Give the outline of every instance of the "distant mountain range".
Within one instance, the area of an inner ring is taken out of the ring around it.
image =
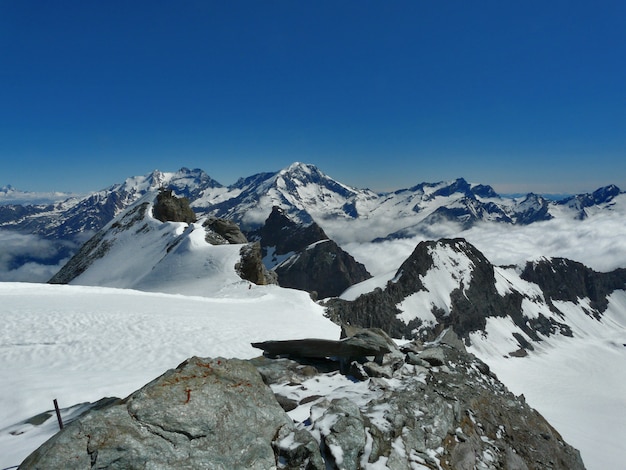
[[[206,215],[196,219],[185,196],[180,198],[164,188],[165,178],[153,178],[148,187],[161,187],[156,193],[150,191],[116,216],[80,249],[50,282],[125,288],[190,295],[202,295],[248,285],[244,280],[257,284],[274,283],[307,291],[317,298],[330,298],[325,304],[329,314],[337,323],[381,328],[395,337],[435,338],[444,328],[450,327],[469,344],[480,343],[490,330],[497,329],[498,341],[490,340],[491,347],[502,348],[501,355],[525,355],[535,343],[554,335],[569,336],[583,332],[585,323],[601,321],[614,292],[626,295],[626,268],[601,274],[575,261],[559,258],[539,258],[520,266],[496,267],[475,246],[460,238],[421,242],[404,262],[385,275],[373,276],[334,242],[317,223],[321,204],[328,208],[326,216],[338,207],[334,202],[363,194],[334,182],[312,167],[299,164],[269,177],[255,178],[255,183],[240,184],[242,193],[196,212],[226,215],[229,219]],[[460,218],[467,223],[481,218],[468,219],[453,210],[452,199],[492,205],[498,198],[491,188],[458,180],[450,184],[422,185],[411,190],[414,207],[421,203],[432,214]],[[587,208],[607,205],[619,194],[612,186],[553,206],[579,218]],[[531,223],[527,216],[540,198],[531,196],[509,206],[520,210],[508,212],[507,218],[495,218],[499,223]],[[180,186],[180,181],[211,181],[207,178],[177,178],[179,192],[193,195],[197,185]],[[269,203],[283,203],[283,209],[275,205],[260,227],[252,222]],[[195,203],[216,197],[214,192],[223,188],[214,184],[198,193]],[[533,212],[541,221],[549,217],[551,205],[541,200],[541,209]],[[242,234],[233,219],[254,230]],[[443,200],[450,204],[433,209],[431,202]],[[345,205],[340,207],[334,217],[346,217]],[[162,217],[168,207],[169,217]]]
[[[74,197],[80,197],[78,194],[65,192],[35,192],[18,190],[10,185],[0,187],[0,205],[12,204],[29,205],[42,205],[53,204]]]
[[[262,225],[274,206],[281,207],[290,218],[298,222],[308,223],[314,220],[332,235],[342,224],[366,221],[368,226],[375,226],[377,222],[386,222],[374,232],[363,237],[370,241],[378,237],[393,237],[408,236],[439,220],[450,220],[466,227],[479,220],[495,221],[510,224],[528,224],[557,217],[567,216],[580,219],[587,217],[590,210],[609,209],[619,195],[624,194],[614,185],[603,187],[590,194],[575,195],[556,201],[531,193],[519,198],[500,197],[489,185],[467,183],[463,178],[448,182],[426,183],[388,193],[375,193],[367,189],[357,189],[334,180],[311,164],[295,163],[277,172],[257,174],[240,180],[228,187],[221,185],[202,170],[182,168],[176,172],[165,173],[156,170],[149,174],[129,178],[122,183],[82,197],[71,197],[53,204],[0,204],[0,228],[28,231],[46,236],[65,238],[84,231],[100,229],[117,214],[148,192],[163,187],[189,199],[192,207],[199,216],[210,215],[235,221],[245,231],[255,230]]]
[[[0,229],[20,233],[35,234],[55,243],[64,243],[56,258],[50,258],[46,262],[54,264],[76,251],[83,242],[113,219],[118,214],[145,195],[161,188],[171,189],[176,195],[188,198],[198,217],[211,216],[230,220],[238,224],[244,233],[250,233],[261,228],[274,206],[280,207],[284,214],[296,223],[317,223],[329,237],[340,245],[350,242],[366,242],[433,235],[433,227],[443,223],[452,224],[462,231],[481,221],[520,226],[557,218],[582,220],[599,211],[611,211],[616,204],[626,205],[626,196],[613,184],[589,194],[574,195],[558,201],[553,201],[532,193],[518,198],[501,197],[488,185],[469,183],[461,178],[449,182],[425,183],[388,193],[378,193],[365,189],[358,189],[336,181],[311,164],[295,163],[277,172],[261,173],[240,180],[228,187],[221,185],[202,170],[182,168],[176,172],[154,171],[147,175],[128,178],[124,182],[82,197],[70,197],[60,202],[41,204],[10,203],[0,205]],[[26,255],[13,263],[13,267],[31,261]],[[3,188],[4,193],[15,192],[12,188]]]
[[[520,369],[549,350],[565,351],[566,358],[577,345],[602,345],[601,360],[617,362],[624,354],[626,267],[599,272],[579,262],[561,257],[539,256],[506,266],[498,265],[465,238],[437,236],[439,225],[467,232],[477,228],[497,234],[512,233],[508,246],[512,247],[530,233],[542,244],[556,221],[574,228],[598,225],[605,232],[622,225],[626,207],[626,195],[614,185],[554,202],[533,193],[519,198],[500,197],[491,187],[458,179],[450,182],[422,183],[411,188],[383,194],[353,188],[333,180],[311,165],[296,163],[278,172],[253,175],[225,188],[201,170],[182,169],[173,173],[153,172],[87,196],[45,205],[1,205],[2,230],[9,232],[35,234],[67,247],[61,269],[52,276],[49,283],[112,287],[216,299],[238,301],[263,292],[263,297],[280,298],[294,293],[284,287],[310,292],[287,307],[295,318],[307,304],[314,304],[326,317],[345,327],[380,328],[395,338],[415,339],[416,344],[440,341],[448,329],[453,330],[470,352],[499,364],[505,359]],[[385,265],[386,272],[372,273],[348,251],[362,245]],[[592,239],[579,232],[565,238],[585,250]],[[411,245],[412,252],[401,260],[390,253],[400,244]],[[461,364],[452,363],[440,372],[449,374]],[[604,399],[597,392],[588,401]],[[578,365],[577,350],[570,359]],[[515,233],[535,226],[532,232]],[[544,370],[557,370],[551,363]],[[489,376],[488,366],[480,373]],[[255,306],[246,306],[253,315]]]

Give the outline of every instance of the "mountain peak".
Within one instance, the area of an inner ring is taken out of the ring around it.
[[[290,179],[303,181],[304,182],[316,182],[328,177],[321,172],[315,165],[298,162],[294,162],[286,168],[278,172],[278,177],[286,177]]]
[[[301,171],[309,173],[312,172],[319,172],[319,170],[315,165],[296,161],[291,164],[286,168],[282,171],[286,172]]]

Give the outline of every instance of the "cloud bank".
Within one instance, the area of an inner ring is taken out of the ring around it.
[[[451,223],[429,227],[429,233],[408,239],[393,240],[380,243],[348,243],[341,246],[364,264],[373,275],[383,274],[396,269],[411,253],[417,244],[422,241],[442,238],[462,237],[474,245],[495,265],[523,265],[526,261],[544,257],[562,257],[580,262],[595,270],[604,272],[626,267],[626,232],[625,215],[610,211],[596,214],[586,220],[554,219],[525,226],[516,226],[491,222],[482,222],[467,230],[459,231],[457,224]]]
[[[35,235],[19,233],[0,229],[0,282],[47,282],[68,260],[72,251],[76,249],[76,245],[69,242],[50,241]]]

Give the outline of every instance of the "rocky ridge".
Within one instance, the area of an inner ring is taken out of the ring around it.
[[[258,239],[264,254],[264,262],[266,267],[276,273],[279,285],[309,292],[315,297],[324,298],[337,296],[350,286],[371,277],[365,266],[358,262],[328,237],[317,223],[302,224],[296,223],[280,208],[275,205],[263,226],[249,235],[253,239]]]
[[[395,276],[383,286],[351,297],[331,299],[325,302],[328,314],[334,321],[364,327],[379,327],[394,337],[419,337],[432,339],[444,329],[450,327],[470,345],[473,332],[486,332],[489,318],[509,318],[511,335],[516,348],[503,353],[514,355],[524,355],[526,350],[533,350],[532,343],[554,334],[569,336],[573,334],[563,302],[579,306],[589,317],[600,319],[608,304],[608,296],[616,290],[626,290],[626,270],[618,269],[610,273],[598,273],[579,263],[558,258],[530,261],[520,273],[513,267],[494,267],[480,251],[463,239],[442,239],[437,241],[421,242],[398,270]]]
[[[249,361],[219,358],[191,358],[127,397],[78,418],[35,451],[20,465],[20,469],[51,468],[129,468],[300,469],[494,469],[584,469],[580,455],[534,410],[504,387],[486,365],[465,351],[454,334],[448,332],[432,343],[414,342],[390,349],[376,364],[364,356],[351,362],[359,377],[340,375],[336,361],[261,357]],[[374,330],[365,335],[386,343],[390,340]]]
[[[103,229],[99,231],[83,246],[49,282],[55,284],[68,284],[79,278],[82,283],[139,289],[171,283],[177,283],[184,289],[185,280],[193,281],[203,276],[197,272],[205,272],[207,277],[220,274],[220,270],[211,267],[216,261],[211,261],[212,253],[206,250],[209,245],[239,245],[238,258],[232,261],[232,271],[237,273],[240,278],[261,285],[276,283],[276,276],[268,271],[262,263],[261,249],[258,242],[248,243],[246,237],[234,223],[213,217],[196,223],[195,213],[190,208],[188,198],[176,196],[169,190],[159,190],[148,194],[120,214]],[[195,264],[202,263],[204,257],[206,267],[191,268]],[[138,257],[131,263],[127,262],[129,257]],[[112,265],[117,272],[110,272]],[[199,231],[203,236],[197,237]]]

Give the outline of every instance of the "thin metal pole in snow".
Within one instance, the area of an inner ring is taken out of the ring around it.
[[[60,430],[61,429],[63,429],[63,424],[59,408],[58,403],[56,397],[53,401],[57,418]]]

